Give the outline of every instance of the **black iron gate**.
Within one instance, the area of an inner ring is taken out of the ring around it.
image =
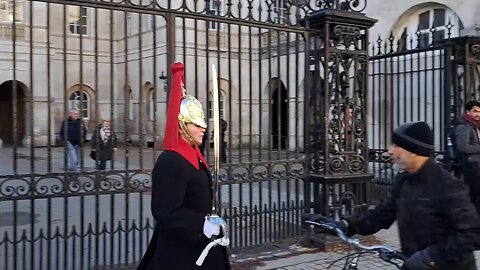
[[[368,29],[374,21],[354,12],[363,10],[366,1],[271,0],[257,1],[129,1],[61,0],[27,1],[15,0],[6,5],[0,30],[2,65],[0,87],[0,248],[0,269],[82,269],[116,267],[134,264],[143,254],[153,228],[153,221],[150,216],[150,170],[161,149],[169,84],[169,64],[176,60],[185,62],[187,90],[202,102],[210,119],[211,85],[210,65],[215,64],[219,72],[221,115],[229,124],[226,132],[227,160],[223,163],[220,191],[221,211],[231,228],[232,248],[250,246],[301,235],[301,213],[305,211],[326,211],[335,216],[361,208],[382,198],[385,193],[379,186],[390,183],[393,176],[386,153],[391,131],[398,123],[426,119],[436,131],[437,158],[442,158],[445,141],[445,132],[453,117],[459,115],[466,100],[480,97],[480,39],[467,37],[432,42],[428,47],[406,49],[407,39],[375,44],[370,59],[367,51]],[[80,153],[80,171],[69,172],[67,148],[58,138],[61,124],[72,107],[78,109],[87,132]],[[98,162],[89,158],[91,132],[104,119],[110,120],[118,139],[118,149],[105,171],[97,170]],[[208,146],[205,151],[208,160],[212,160],[213,151]],[[372,177],[374,185],[367,184]]]
[[[393,181],[395,172],[392,170],[387,148],[391,141],[391,134],[394,128],[400,124],[413,121],[426,121],[433,128],[435,147],[435,157],[438,162],[447,162],[444,157],[447,141],[447,133],[454,120],[462,115],[465,103],[471,100],[480,100],[480,39],[476,37],[461,37],[438,40],[423,40],[421,35],[410,37],[404,35],[397,39],[392,36],[385,40],[378,39],[371,47],[370,70],[369,78],[371,87],[369,97],[368,106],[370,113],[369,129],[370,161],[370,168],[374,175],[374,183],[371,187],[369,196],[371,203],[375,203],[384,198]],[[452,35],[447,33],[448,38]]]
[[[211,83],[210,64],[216,64],[219,74],[221,116],[227,123],[227,162],[223,164],[220,192],[221,210],[231,228],[232,248],[265,243],[299,235],[301,231],[301,214],[304,210],[305,177],[308,171],[305,160],[305,90],[308,86],[309,69],[310,31],[298,22],[308,14],[319,9],[362,10],[357,7],[358,1],[303,1],[293,0],[237,1],[128,1],[62,0],[31,1],[9,0],[0,29],[4,56],[1,74],[5,81],[0,83],[0,138],[2,142],[0,174],[0,269],[82,269],[114,267],[135,264],[144,252],[154,225],[150,215],[150,170],[161,148],[169,83],[169,64],[176,60],[185,62],[187,90],[203,103],[210,119]],[[99,163],[89,158],[91,132],[104,120],[110,120],[118,141],[117,149],[106,170],[97,170]],[[87,131],[82,133],[79,171],[69,171],[68,145],[63,145],[59,132],[61,123],[68,124],[67,116],[71,109],[77,109]],[[213,151],[207,146],[206,155],[211,162]]]

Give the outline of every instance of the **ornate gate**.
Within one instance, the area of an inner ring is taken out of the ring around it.
[[[306,15],[321,9],[360,11],[359,1],[315,1],[303,0],[153,1],[61,0],[31,1],[7,1],[1,14],[0,31],[2,62],[0,93],[1,148],[0,197],[0,269],[82,269],[116,267],[134,264],[144,252],[154,224],[150,216],[150,171],[161,148],[169,84],[169,64],[175,60],[184,61],[186,69],[186,87],[210,111],[211,76],[209,66],[214,63],[219,71],[222,118],[227,121],[227,162],[223,164],[219,197],[223,214],[231,228],[232,247],[242,247],[284,239],[301,234],[301,214],[304,210],[305,181],[309,171],[305,155],[308,151],[304,138],[310,127],[304,124],[306,108],[305,94],[310,83],[311,35],[309,28],[299,23]],[[104,119],[110,120],[118,141],[118,149],[105,171],[97,170],[98,162],[89,158],[91,132]],[[86,131],[82,133],[79,171],[68,172],[67,147],[59,138],[60,125],[67,124],[68,111],[73,108],[78,109]],[[206,147],[206,157],[212,161],[212,151]]]
[[[393,181],[395,173],[392,169],[387,150],[393,129],[401,123],[413,121],[426,121],[433,128],[435,144],[435,157],[438,162],[447,162],[444,157],[447,141],[446,137],[449,129],[455,119],[462,115],[465,103],[472,99],[480,100],[480,39],[476,37],[461,37],[438,40],[421,40],[420,32],[418,36],[410,37],[403,35],[397,40],[392,36],[385,40],[378,39],[376,43],[371,46],[370,70],[369,79],[370,90],[368,103],[371,119],[369,124],[370,168],[375,177],[369,194],[370,202],[375,203],[384,198]],[[447,36],[452,36],[448,31]]]

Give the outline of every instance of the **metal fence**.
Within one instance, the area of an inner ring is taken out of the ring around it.
[[[136,263],[144,252],[154,225],[150,213],[150,171],[161,147],[169,84],[168,65],[175,60],[184,61],[186,88],[202,102],[210,118],[211,84],[210,64],[216,64],[219,74],[222,118],[227,121],[227,162],[222,165],[220,196],[221,210],[231,228],[231,248],[244,247],[288,238],[301,234],[300,214],[304,211],[305,164],[304,143],[304,83],[308,74],[309,31],[299,23],[304,16],[315,10],[329,8],[362,10],[356,1],[101,1],[86,0],[70,1],[63,0],[29,1],[11,0],[2,15],[0,52],[4,68],[0,72],[0,138],[3,146],[0,151],[0,269],[72,269],[115,268]],[[78,108],[86,130],[85,138],[80,147],[80,172],[68,172],[67,146],[59,140],[59,130],[71,107]],[[118,148],[106,171],[97,170],[98,162],[89,158],[91,132],[104,119],[109,119],[118,139]],[[206,147],[207,160],[212,161],[212,150]]]
[[[211,90],[212,84],[209,66],[214,62],[219,72],[221,115],[227,122],[227,162],[223,163],[219,193],[220,210],[230,227],[232,248],[256,245],[301,235],[301,213],[311,208],[312,196],[324,196],[321,200],[344,210],[346,197],[327,198],[325,189],[310,186],[308,174],[325,169],[322,158],[331,145],[339,145],[329,169],[335,174],[342,154],[351,155],[352,167],[341,167],[341,174],[348,176],[347,169],[365,174],[365,163],[374,176],[374,184],[351,183],[332,188],[335,194],[356,192],[362,202],[376,202],[384,197],[382,186],[390,184],[393,176],[386,151],[392,128],[405,121],[426,120],[434,127],[439,160],[444,147],[445,130],[466,100],[480,97],[480,40],[472,38],[451,39],[422,48],[398,49],[392,40],[375,47],[372,58],[357,53],[353,46],[365,47],[369,31],[353,32],[351,27],[339,28],[338,37],[343,44],[334,50],[326,49],[317,28],[314,35],[304,19],[308,14],[323,9],[363,11],[366,1],[272,1],[125,1],[63,0],[25,1],[10,1],[0,27],[0,50],[2,65],[0,72],[0,165],[0,269],[72,269],[115,268],[136,263],[144,252],[154,225],[150,212],[150,171],[161,149],[169,84],[169,64],[176,60],[184,62],[186,89],[202,102],[210,120]],[[59,128],[71,107],[78,107],[87,131],[80,155],[80,172],[68,172],[67,148],[59,139]],[[118,140],[118,148],[106,171],[97,170],[98,162],[89,158],[92,131],[102,119],[110,119]],[[347,141],[337,123],[350,112],[337,100],[333,110],[324,107],[322,88],[314,89],[317,78],[337,98],[344,88],[357,95],[358,104],[352,109],[358,133]],[[337,115],[330,124],[319,122],[328,129],[316,130],[315,116]],[[349,56],[338,58],[334,66],[328,61],[331,52]],[[368,68],[369,81],[343,75],[350,72],[361,77]],[[207,161],[213,161],[213,151],[206,147]],[[321,137],[335,136],[336,142],[317,140]],[[364,105],[362,92],[367,89],[369,100]],[[364,162],[367,148],[371,149],[369,162]],[[363,145],[365,133],[369,146]]]
[[[435,149],[435,157],[438,162],[447,162],[444,158],[447,140],[447,133],[454,120],[462,115],[465,103],[472,99],[480,100],[480,60],[478,52],[479,44],[479,38],[465,37],[442,39],[435,39],[435,29],[431,29],[432,39],[422,40],[423,36],[419,34],[412,37],[403,35],[397,39],[393,35],[384,40],[379,38],[376,43],[372,45],[370,63],[370,89],[368,105],[370,118],[369,123],[370,128],[369,139],[371,170],[375,177],[369,197],[373,204],[384,198],[394,179],[395,173],[392,169],[388,153],[388,146],[391,142],[391,135],[394,128],[400,124],[415,121],[425,121],[433,128]],[[451,36],[449,31],[446,36]]]

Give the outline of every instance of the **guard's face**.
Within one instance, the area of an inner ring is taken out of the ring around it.
[[[471,110],[467,111],[467,115],[468,113],[474,120],[479,121],[480,121],[480,107],[476,106],[473,106]]]
[[[204,134],[206,130],[205,128],[199,126],[194,124],[188,123],[186,126],[192,137],[198,144],[201,144],[203,139]]]

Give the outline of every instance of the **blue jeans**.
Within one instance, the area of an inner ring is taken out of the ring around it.
[[[76,146],[73,145],[69,142],[67,142],[67,148],[68,164],[68,168],[70,172],[77,172],[79,169],[79,165],[80,149],[78,145]]]
[[[106,168],[106,166],[107,160],[99,160],[98,163],[98,170],[105,170]]]

